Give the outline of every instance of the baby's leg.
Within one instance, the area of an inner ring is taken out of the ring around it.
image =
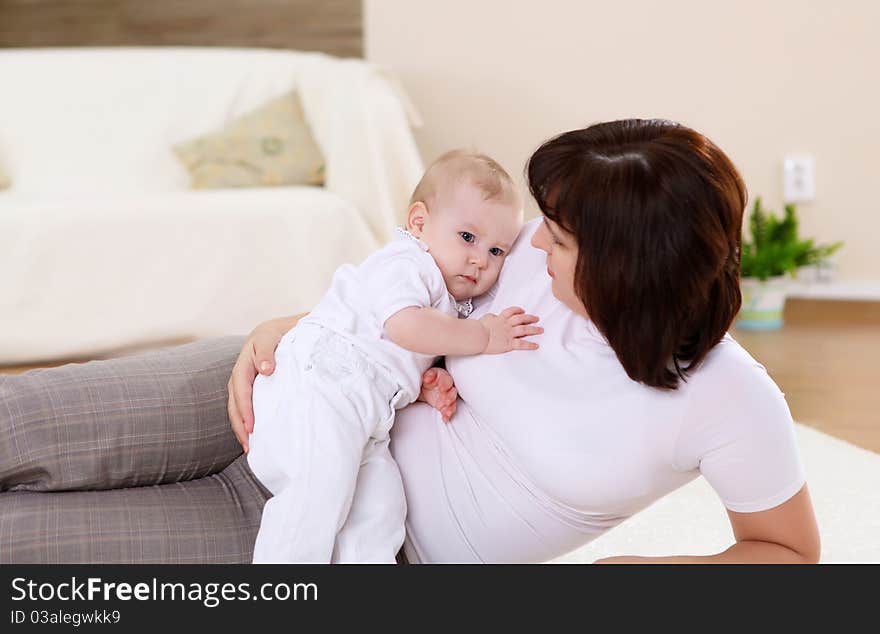
[[[254,549],[254,563],[293,562],[329,563],[331,559],[335,537],[347,516],[363,452],[369,433],[365,424],[366,414],[346,389],[352,369],[332,351],[324,348],[320,340],[313,341],[314,332],[306,332],[295,341],[280,344],[276,353],[276,370],[270,377],[258,377],[254,387],[255,429],[250,440],[249,465],[259,480],[274,495],[265,505]]]
[[[395,556],[404,542],[406,507],[403,485],[398,468],[390,453],[387,440],[372,443],[358,472],[356,488],[348,517],[337,537],[333,557],[333,563],[395,563]]]

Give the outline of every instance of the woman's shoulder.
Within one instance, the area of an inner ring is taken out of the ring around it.
[[[769,376],[765,367],[728,333],[727,333],[709,352],[701,364],[695,370],[693,376],[702,380],[731,379],[752,377]]]
[[[478,316],[488,310],[503,288],[502,300],[522,303],[522,291],[546,285],[549,289],[549,277],[542,275],[545,256],[541,251],[532,247],[530,242],[533,235],[542,221],[540,217],[526,222],[520,232],[505,261],[498,279],[491,289],[483,296],[474,301],[474,315]]]
[[[743,512],[766,510],[786,500],[798,490],[804,481],[791,414],[782,392],[764,367],[728,334],[711,351],[689,381],[690,398],[674,450],[674,463],[679,469],[688,470],[698,468],[717,492],[728,509]]]
[[[525,222],[507,258],[508,262],[512,259],[518,260],[532,256],[542,257],[539,251],[531,246],[531,239],[543,221],[542,217],[538,217]]]
[[[737,412],[744,414],[776,407],[784,403],[784,395],[765,367],[729,334],[726,334],[718,344],[712,348],[703,361],[689,376],[686,383],[693,409],[705,411],[709,409],[716,411],[721,407],[725,407],[732,416]]]
[[[541,217],[526,222],[506,259],[496,286],[511,285],[517,285],[532,280],[536,278],[536,271],[543,274],[544,264],[546,260],[546,254],[531,245],[531,239],[541,222]],[[542,279],[539,275],[537,279]],[[549,277],[546,281],[549,283]]]

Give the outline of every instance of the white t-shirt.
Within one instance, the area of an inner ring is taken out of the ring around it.
[[[421,242],[404,234],[400,234],[383,248],[370,255],[358,266],[347,264],[337,268],[328,291],[309,315],[301,320],[300,324],[317,324],[333,331],[351,341],[372,360],[388,371],[405,393],[397,402],[400,407],[414,401],[419,394],[422,374],[431,366],[436,357],[412,352],[400,347],[385,336],[383,327],[386,320],[402,309],[414,306],[432,307],[452,316],[458,315],[455,301],[448,292],[440,270]]]
[[[552,296],[545,255],[528,243],[540,220],[527,223],[507,260],[490,302],[477,303],[475,315],[516,305],[539,316],[545,333],[533,339],[542,346],[536,351],[516,351],[505,354],[446,358],[461,398],[452,422],[444,424],[436,412],[421,402],[399,411],[390,446],[403,476],[408,508],[406,553],[412,562],[530,562],[551,560],[584,544],[702,473],[729,509],[743,513],[768,509],[787,501],[806,481],[795,441],[793,423],[783,395],[761,365],[727,335],[709,354],[701,366],[675,392],[650,388],[629,379],[606,340],[590,321],[572,312]]]

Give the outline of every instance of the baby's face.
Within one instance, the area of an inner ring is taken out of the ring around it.
[[[457,301],[481,295],[490,289],[497,280],[503,264],[522,226],[521,211],[516,203],[499,200],[484,200],[482,191],[467,183],[460,183],[453,190],[437,196],[427,209],[422,227],[410,224],[409,230],[429,246],[429,251],[440,269],[449,291]]]

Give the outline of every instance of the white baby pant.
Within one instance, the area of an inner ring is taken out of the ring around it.
[[[393,562],[404,538],[406,507],[400,474],[387,446],[396,404],[403,393],[388,372],[374,364],[350,342],[327,329],[307,323],[287,332],[275,352],[276,367],[273,375],[256,377],[253,394],[255,426],[249,441],[248,464],[257,478],[274,495],[265,504],[254,550],[253,563]]]

